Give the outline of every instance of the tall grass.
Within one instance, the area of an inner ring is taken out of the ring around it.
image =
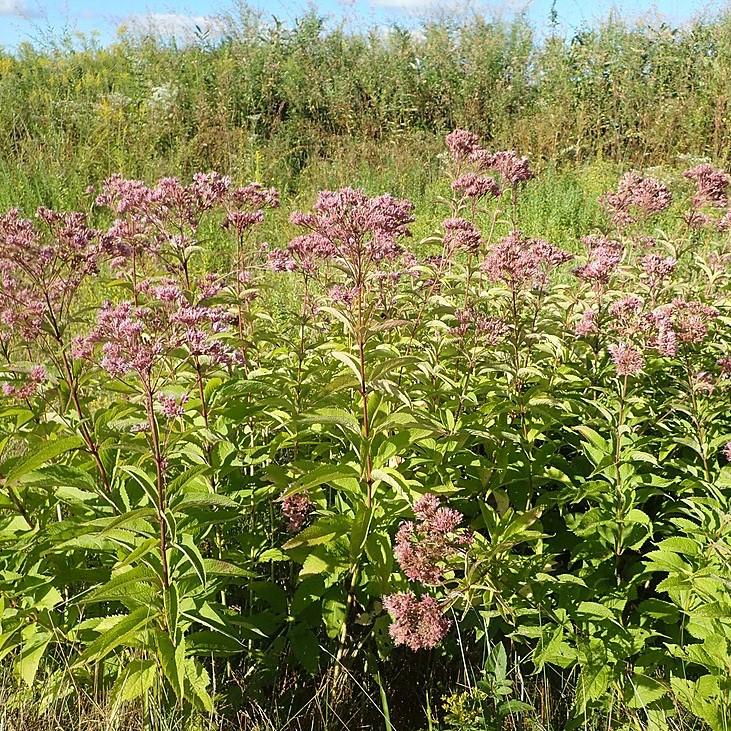
[[[215,168],[242,178],[262,177],[288,191],[307,190],[321,176],[359,177],[365,168],[382,183],[414,193],[433,184],[433,167],[422,162],[437,155],[442,133],[458,125],[477,130],[492,147],[515,147],[537,159],[561,164],[603,159],[645,166],[688,153],[725,160],[731,155],[728,114],[731,85],[731,15],[696,22],[683,28],[629,25],[615,18],[567,39],[554,33],[537,35],[526,20],[493,21],[477,16],[458,21],[435,20],[414,31],[350,31],[309,14],[289,28],[271,23],[245,8],[229,19],[224,37],[183,46],[130,35],[107,47],[74,47],[69,41],[41,48],[24,45],[14,54],[0,52],[0,204],[44,202],[63,205],[77,201],[85,187],[114,171],[145,178]]]

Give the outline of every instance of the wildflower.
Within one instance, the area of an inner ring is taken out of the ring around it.
[[[123,301],[116,305],[106,302],[98,313],[96,326],[86,338],[75,340],[72,347],[74,357],[92,358],[96,345],[102,346],[100,364],[112,377],[121,378],[134,371],[144,383],[149,384],[153,369],[177,349],[182,349],[190,355],[208,360],[211,364],[225,366],[238,363],[240,355],[214,336],[226,330],[232,318],[225,309],[218,307],[190,306],[183,300],[153,299],[156,289],[143,281],[140,291],[152,296],[145,306]]]
[[[696,344],[702,342],[707,336],[710,322],[719,314],[715,308],[696,301],[687,301],[682,298],[675,298],[671,303],[657,307],[649,316],[650,324],[655,329],[654,345],[663,355],[672,356],[677,355],[677,343]]]
[[[656,288],[671,276],[677,264],[677,260],[673,257],[662,257],[656,254],[651,254],[643,256],[640,263],[643,272],[648,281],[648,285],[652,288]]]
[[[392,261],[403,253],[399,241],[402,237],[410,235],[408,226],[412,221],[413,204],[406,200],[396,198],[388,194],[370,198],[361,190],[346,188],[337,191],[321,191],[311,213],[296,212],[290,217],[293,224],[308,229],[309,233],[294,239],[287,248],[291,258],[299,262],[313,262],[319,259],[336,260],[354,272],[362,269],[356,278],[362,276],[364,272],[384,261]]]
[[[641,352],[635,348],[625,343],[620,343],[608,346],[608,350],[617,372],[618,376],[631,376],[639,374],[644,366],[645,362]]]
[[[48,374],[44,365],[36,365],[31,368],[25,381],[16,382],[16,383],[5,382],[2,386],[2,392],[6,397],[19,399],[23,400],[31,398],[39,393],[42,385],[47,379]]]
[[[333,302],[343,305],[349,308],[358,297],[360,290],[358,287],[345,287],[341,285],[334,285],[330,289],[328,294]]]
[[[436,647],[442,640],[449,630],[451,623],[443,614],[437,602],[433,597],[426,595],[419,599],[411,592],[405,592],[384,597],[383,603],[393,620],[389,628],[389,633],[396,645],[405,645],[412,650],[429,649]]]
[[[287,521],[287,530],[291,533],[297,533],[303,528],[307,521],[315,506],[311,499],[305,493],[298,493],[289,496],[284,499],[282,503],[282,513]]]
[[[724,356],[718,359],[717,364],[720,370],[722,375],[727,376],[731,375],[731,356]]]
[[[394,554],[407,577],[412,580],[430,584],[437,584],[443,576],[445,562],[458,553],[460,548],[470,543],[470,536],[459,529],[463,517],[458,511],[441,506],[438,496],[427,494],[415,503],[413,509],[417,518],[417,522],[402,522],[396,535]]]
[[[477,135],[466,130],[462,129],[456,129],[446,136],[445,141],[447,147],[454,161],[461,161],[469,157],[479,146],[479,141]]]
[[[575,328],[575,333],[580,336],[586,336],[598,332],[597,319],[598,312],[591,308],[584,311],[581,316],[578,323]]]
[[[587,262],[573,270],[578,278],[591,283],[595,288],[608,284],[611,275],[617,268],[621,261],[623,253],[623,246],[618,242],[600,236],[592,235],[584,237],[583,241],[588,248]]]
[[[473,172],[468,172],[453,181],[451,186],[454,191],[468,198],[476,199],[480,199],[488,195],[495,197],[500,196],[500,189],[497,183],[492,177],[479,175]]]
[[[718,208],[725,208],[728,204],[727,188],[731,181],[731,177],[725,172],[705,162],[683,172],[684,177],[694,181],[697,189],[693,199],[693,207],[697,209],[707,206]]]
[[[731,440],[724,445],[724,446],[722,451],[723,455],[727,462],[731,462]]]
[[[508,151],[501,151],[493,154],[491,160],[491,167],[497,170],[509,185],[514,186],[521,182],[524,182],[533,178],[535,174],[531,171],[528,158],[519,156],[517,152],[512,150]]]
[[[449,257],[457,251],[465,251],[471,254],[478,253],[482,239],[479,230],[470,222],[464,219],[458,218],[451,218],[443,221],[444,232],[444,248]]]
[[[188,400],[187,394],[178,399],[168,395],[160,394],[158,398],[164,416],[169,419],[179,418],[183,416],[185,412],[185,405]]]
[[[535,286],[544,286],[549,271],[572,258],[570,254],[543,240],[528,238],[519,231],[513,231],[490,250],[481,267],[491,281],[502,281],[512,287],[519,287],[529,283]]]
[[[731,210],[728,210],[717,223],[717,230],[722,233],[731,230]]]
[[[59,213],[46,208],[38,208],[34,220],[22,217],[18,209],[12,209],[0,216],[0,337],[6,342],[16,336],[24,345],[42,336],[46,331],[43,323],[53,323],[54,335],[59,335],[57,328],[68,321],[70,310],[74,303],[74,295],[85,278],[98,272],[102,254],[97,231],[88,226],[85,216],[79,212]]]
[[[690,228],[697,230],[705,227],[711,224],[712,220],[710,216],[700,211],[693,210],[684,214],[683,219]]]
[[[613,303],[609,307],[609,315],[614,319],[612,324],[614,329],[625,334],[633,332],[639,328],[640,324],[640,316],[644,303],[643,299],[635,295],[629,295]]]
[[[614,223],[620,225],[625,225],[635,222],[638,215],[650,216],[667,209],[672,201],[672,194],[666,186],[655,178],[645,177],[635,171],[631,171],[624,174],[620,181],[616,192],[607,193],[600,198],[600,202],[611,215]]]

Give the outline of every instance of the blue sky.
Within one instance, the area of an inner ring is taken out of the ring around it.
[[[216,17],[235,8],[235,0],[124,0],[118,3],[90,0],[0,0],[0,46],[13,49],[22,41],[40,42],[65,33],[97,34],[101,43],[112,41],[121,25],[134,29],[154,29],[163,34],[185,34],[198,25],[216,34]],[[452,0],[309,0],[251,0],[250,5],[285,20],[302,15],[309,7],[332,19],[344,19],[353,25],[381,25],[396,21],[403,25],[418,22],[418,18],[433,12],[453,13],[455,7],[464,7],[464,1]],[[566,34],[595,22],[614,10],[629,18],[665,19],[674,24],[681,24],[700,14],[712,15],[731,6],[731,0],[708,0],[702,3],[691,0],[656,0],[652,3],[632,0],[556,0],[556,9],[561,26]],[[489,14],[507,16],[523,10],[538,25],[544,24],[549,14],[552,0],[522,0],[478,1],[476,7]]]

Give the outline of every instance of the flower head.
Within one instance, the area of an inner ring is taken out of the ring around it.
[[[683,172],[684,177],[694,181],[696,185],[696,193],[693,199],[693,207],[697,209],[706,206],[717,208],[724,208],[728,206],[728,197],[727,190],[731,177],[724,171],[715,167],[708,163],[703,163]]]
[[[618,376],[633,376],[639,374],[643,369],[645,362],[643,355],[639,350],[623,342],[608,346],[608,350],[617,372]]]
[[[405,645],[414,651],[434,648],[439,644],[447,633],[451,623],[443,614],[439,605],[433,597],[426,595],[418,599],[413,592],[405,592],[384,597],[383,604],[387,611],[391,614],[393,621],[389,628],[389,633],[396,645]]]
[[[600,202],[610,214],[614,223],[620,225],[625,225],[635,222],[639,215],[648,216],[658,213],[667,209],[672,201],[672,194],[666,186],[655,178],[644,177],[636,171],[631,171],[624,174],[620,181],[616,192],[609,192],[600,198]]]
[[[285,498],[282,503],[282,513],[287,521],[287,530],[291,533],[296,533],[300,531],[308,521],[310,515],[314,509],[315,505],[309,497],[304,493],[296,493]]]

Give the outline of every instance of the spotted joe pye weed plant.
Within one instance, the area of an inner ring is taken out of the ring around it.
[[[465,129],[446,138],[445,173],[449,182],[441,228],[419,243],[410,241],[415,212],[409,201],[349,188],[321,193],[310,211],[291,214],[297,233],[286,248],[271,250],[255,233],[278,193],[255,183],[241,188],[214,172],[154,185],[113,176],[96,195],[100,229],[81,214],[39,210],[31,220],[12,209],[0,219],[0,308],[2,369],[0,654],[27,687],[43,684],[41,708],[83,687],[110,692],[115,705],[147,695],[184,710],[213,712],[223,679],[241,671],[253,690],[274,683],[285,667],[323,676],[338,698],[357,677],[379,677],[394,654],[438,652],[457,666],[487,666],[494,675],[506,653],[571,685],[573,718],[620,707],[624,720],[662,728],[681,708],[718,730],[727,727],[731,713],[731,626],[729,497],[731,341],[728,337],[729,175],[707,164],[695,166],[677,187],[632,170],[602,197],[607,227],[588,233],[571,253],[520,229],[520,195],[533,176],[529,160],[512,151],[489,152]],[[229,232],[231,256],[211,270],[206,266],[206,242],[212,226]],[[295,292],[290,311],[272,312],[266,297],[284,278]],[[683,236],[665,236],[662,220],[682,216]],[[529,714],[531,708],[516,703],[509,712]]]

